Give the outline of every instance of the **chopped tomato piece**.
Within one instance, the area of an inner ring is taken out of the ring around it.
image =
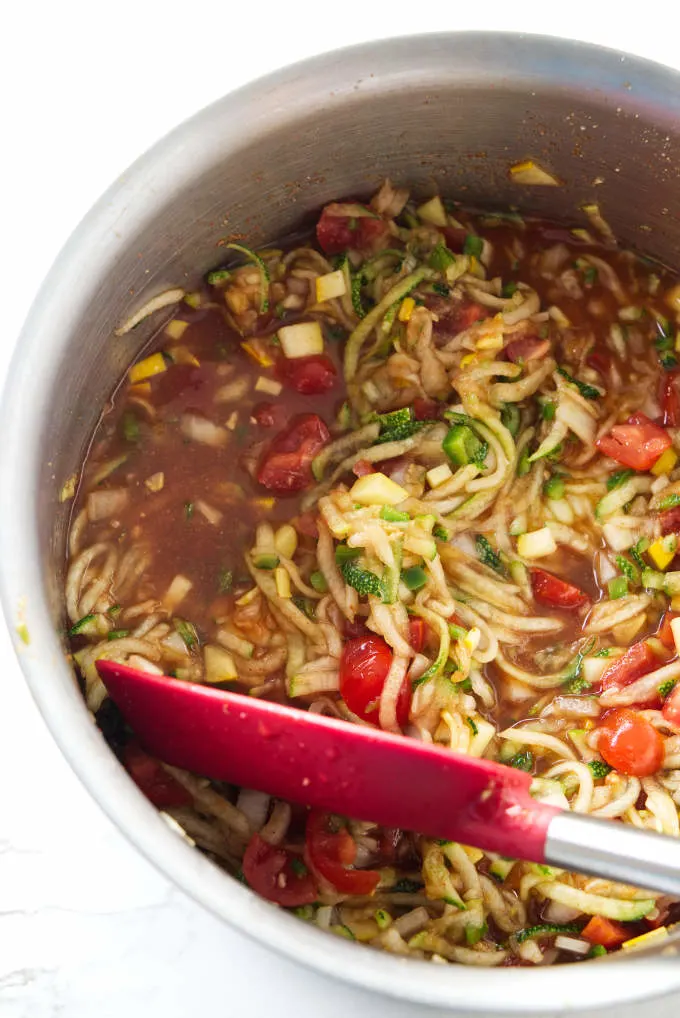
[[[339,254],[350,248],[366,254],[387,246],[390,236],[388,224],[382,219],[373,215],[352,217],[339,213],[343,206],[333,203],[324,208],[316,228],[316,232],[318,243],[326,254]]]
[[[595,370],[603,376],[607,375],[611,366],[611,358],[609,354],[600,350],[593,350],[588,355],[586,359],[586,364],[590,367]]]
[[[263,897],[270,901],[285,907],[297,907],[314,902],[318,896],[317,882],[301,857],[281,847],[269,844],[256,833],[251,839],[244,854],[242,868],[245,879],[249,886]]]
[[[577,609],[587,604],[590,600],[587,594],[574,585],[567,582],[540,568],[531,568],[530,575],[532,589],[535,599],[540,603],[553,607],[568,609]]]
[[[624,774],[638,777],[651,776],[659,770],[664,758],[664,740],[654,726],[640,714],[628,708],[616,708],[606,713],[598,728],[599,734],[598,749],[604,759],[611,767]]]
[[[337,371],[331,359],[326,355],[322,354],[283,360],[279,361],[279,372],[283,380],[289,387],[302,394],[309,395],[319,395],[329,391],[335,386],[337,379]]]
[[[529,361],[542,358],[548,354],[551,345],[549,339],[543,339],[533,336],[530,336],[509,342],[504,349],[505,354],[509,360],[515,363]]]
[[[664,613],[661,620],[656,634],[658,638],[663,644],[666,649],[675,652],[676,646],[671,627],[671,621],[679,616],[675,613],[668,611]]]
[[[379,636],[371,634],[358,636],[345,643],[340,663],[340,692],[350,710],[366,721],[378,725],[380,700],[384,684],[392,662],[392,651],[386,642]],[[408,722],[411,694],[409,682],[405,679],[399,694],[396,711],[398,725],[402,727]]]
[[[680,506],[676,506],[664,511],[659,514],[659,521],[662,533],[664,535],[672,533],[680,533]]]
[[[590,943],[600,945],[610,950],[619,946],[630,938],[630,934],[623,925],[615,921],[599,916],[593,916],[581,932],[581,936]]]
[[[252,410],[251,415],[259,426],[267,428],[280,427],[285,423],[286,417],[286,411],[284,406],[279,403],[263,402],[255,405]]]
[[[257,474],[257,481],[269,490],[282,494],[302,490],[312,482],[311,463],[314,458],[330,440],[330,433],[321,418],[314,414],[302,414],[294,417],[288,426],[274,438],[261,459]]]
[[[646,641],[640,641],[631,646],[623,655],[615,660],[603,673],[600,680],[600,690],[602,691],[613,687],[624,688],[652,670],[658,664],[658,660],[654,652]]]
[[[662,709],[662,713],[665,720],[671,724],[680,727],[680,685],[676,685],[664,702]]]
[[[343,635],[346,640],[351,640],[360,637],[368,636],[370,631],[366,628],[366,621],[364,617],[358,615],[351,621],[345,619],[343,622]]]
[[[417,397],[413,400],[412,409],[416,420],[433,420],[439,418],[443,404],[431,399]]]
[[[311,512],[305,512],[300,514],[292,520],[292,524],[299,533],[307,537],[318,538],[318,528],[315,514]]]
[[[420,653],[424,646],[428,632],[428,628],[427,624],[422,618],[416,617],[409,618],[409,644],[416,653]]]
[[[602,436],[597,440],[596,445],[603,454],[615,460],[624,466],[635,470],[646,471],[650,469],[662,454],[673,443],[670,435],[662,428],[650,420],[641,412],[629,418],[627,424],[614,426],[609,433]]]
[[[192,798],[185,788],[171,775],[164,770],[160,762],[143,751],[137,744],[131,743],[126,746],[123,755],[123,762],[128,772],[135,783],[152,804],[161,809],[191,805]]]
[[[356,843],[342,819],[331,814],[313,810],[308,817],[306,832],[306,854],[312,868],[342,893],[368,895],[374,892],[380,880],[380,872],[372,870],[353,869],[353,864],[356,858],[357,848]]]
[[[663,413],[663,426],[680,427],[680,392],[679,388],[680,378],[680,372],[675,371],[671,372],[664,372],[661,379],[660,388],[660,401]]]
[[[365,459],[359,459],[354,464],[352,468],[352,473],[357,477],[361,477],[376,472],[376,466]]]

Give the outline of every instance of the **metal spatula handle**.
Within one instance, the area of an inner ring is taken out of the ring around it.
[[[680,840],[607,820],[562,811],[554,816],[548,825],[544,852],[546,862],[576,872],[600,876],[641,887],[648,887],[680,898]]]

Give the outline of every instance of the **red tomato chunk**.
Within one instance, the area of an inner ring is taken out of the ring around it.
[[[650,469],[665,450],[671,446],[672,440],[669,434],[662,428],[651,421],[641,412],[630,417],[626,424],[614,426],[609,433],[602,436],[597,440],[596,445],[603,454],[615,460],[625,467],[640,471],[646,471]]]
[[[312,903],[318,898],[318,889],[316,880],[300,856],[281,847],[269,844],[258,833],[251,838],[244,855],[242,867],[245,880],[251,888],[268,900],[285,907],[298,907]]]
[[[302,490],[313,482],[311,463],[315,457],[330,440],[330,434],[324,422],[316,414],[302,414],[293,418],[288,426],[275,437],[261,459],[257,474],[258,482],[269,490],[283,494]]]
[[[661,767],[664,756],[664,741],[659,733],[649,721],[640,714],[627,708],[617,708],[608,712],[599,726],[599,734],[598,748],[604,760],[613,768],[623,774],[639,777],[651,776]]]
[[[313,870],[335,887],[340,893],[370,895],[375,891],[380,879],[379,871],[354,869],[353,864],[356,859],[357,849],[356,843],[341,818],[318,811],[312,811],[309,816],[306,831],[306,856]]]
[[[340,666],[340,692],[350,710],[365,721],[378,725],[380,698],[386,678],[392,663],[392,651],[386,642],[376,634],[356,637],[347,641],[344,646]],[[405,680],[399,694],[396,711],[398,724],[402,727],[408,722],[410,707],[411,693],[408,680]]]
[[[590,600],[588,595],[575,586],[540,568],[531,568],[530,575],[532,590],[535,598],[539,603],[554,607],[566,609],[577,609],[587,604]]]

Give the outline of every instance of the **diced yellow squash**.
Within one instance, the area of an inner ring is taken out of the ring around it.
[[[676,648],[676,649],[680,655],[680,617],[672,619],[670,623],[673,636]]]
[[[180,340],[189,326],[188,322],[177,319],[173,319],[165,327],[165,333],[171,340]]]
[[[169,355],[174,363],[188,365],[196,367],[200,367],[200,361],[190,349],[183,345],[178,345],[171,348]]]
[[[130,386],[128,394],[130,396],[145,397],[151,394],[151,382],[145,381]]]
[[[282,598],[291,598],[291,588],[290,577],[286,569],[280,566],[275,569],[274,574],[277,595]]]
[[[677,550],[677,536],[674,534],[669,534],[659,538],[651,544],[647,551],[649,556],[657,569],[664,572],[672,562]]]
[[[408,322],[412,315],[415,305],[415,300],[411,297],[406,297],[401,303],[398,314],[398,320],[402,322]]]
[[[274,538],[274,543],[276,550],[282,557],[291,559],[294,555],[298,544],[298,537],[295,528],[289,524],[283,524],[277,531]]]
[[[196,291],[185,294],[184,300],[189,306],[196,309],[201,306],[201,296],[200,292]]]
[[[664,925],[624,942],[621,946],[623,950],[633,950],[641,948],[645,948],[661,942],[667,939],[669,935],[668,930]]]
[[[342,269],[338,269],[334,271],[318,277],[315,282],[316,298],[317,302],[321,303],[327,300],[343,296],[346,292],[346,281]]]
[[[265,368],[273,366],[274,361],[268,354],[268,353],[253,341],[245,341],[240,344],[242,349],[260,366]]]
[[[530,532],[520,535],[517,539],[517,550],[519,555],[524,558],[539,558],[552,554],[557,550],[557,546],[553,534],[547,526],[539,530]]]
[[[260,375],[257,380],[254,387],[256,391],[265,393],[274,396],[280,395],[282,388],[282,384],[275,379]]]
[[[135,384],[149,378],[164,372],[166,369],[166,364],[162,354],[158,352],[147,357],[130,368],[129,373],[129,379],[131,384]]]
[[[206,682],[211,683],[217,683],[230,681],[238,678],[238,673],[232,656],[223,648],[212,645],[207,645],[204,649],[205,677]]]
[[[441,198],[437,195],[417,208],[417,215],[422,221],[438,227],[445,227],[448,222],[447,215],[442,202]]]
[[[541,167],[531,159],[527,159],[515,164],[510,167],[510,173],[511,179],[517,183],[542,186],[559,186],[560,181]]]
[[[284,355],[290,359],[321,354],[324,348],[323,335],[319,321],[309,321],[281,327],[277,333]]]
[[[148,490],[155,493],[163,489],[164,483],[164,473],[161,471],[153,474],[146,478],[144,483]]]
[[[253,587],[236,600],[235,604],[239,606],[246,606],[253,602],[258,595],[259,591],[259,587]]]
[[[461,845],[461,847],[472,863],[475,865],[484,857],[484,852],[477,848],[466,845]]]
[[[671,446],[664,451],[651,468],[651,473],[657,476],[661,476],[670,473],[676,465],[678,458],[677,454]]]
[[[428,483],[431,488],[435,488],[442,484],[453,476],[452,472],[448,464],[441,464],[429,470],[426,474],[426,478]]]
[[[464,355],[460,362],[460,368],[464,368],[476,362],[477,358],[474,353],[471,353]]]
[[[253,505],[265,511],[269,511],[274,508],[275,500],[272,496],[264,496],[253,499]]]
[[[481,337],[475,344],[478,350],[490,350],[494,351],[500,349],[503,345],[504,340],[502,331],[500,329],[489,333]]]
[[[382,473],[371,473],[358,478],[349,492],[350,496],[354,501],[366,506],[375,505],[396,505],[408,498],[410,494],[402,487]]]

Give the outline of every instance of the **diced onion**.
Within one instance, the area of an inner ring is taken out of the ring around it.
[[[181,574],[177,574],[172,581],[162,600],[163,605],[171,614],[186,596],[192,588],[193,584],[189,579]]]
[[[592,945],[587,941],[562,935],[560,935],[555,938],[554,944],[555,948],[571,952],[576,954],[583,955],[587,954],[590,950]]]
[[[129,490],[120,488],[93,491],[88,495],[87,500],[88,517],[91,523],[110,518],[124,509],[129,502]]]
[[[517,551],[520,556],[526,558],[539,558],[553,554],[557,549],[557,545],[554,537],[548,526],[541,529],[520,535],[517,539]]]
[[[206,418],[192,414],[183,414],[180,423],[180,430],[185,437],[196,442],[214,447],[220,447],[225,445],[229,437],[227,431]]]
[[[277,334],[286,358],[291,359],[321,354],[324,348],[324,342],[320,324],[316,321],[303,322],[288,326],[284,326],[279,329]]]
[[[204,649],[205,677],[207,683],[217,683],[230,681],[238,678],[238,673],[233,659],[229,653],[222,648],[211,645],[207,645]]]

